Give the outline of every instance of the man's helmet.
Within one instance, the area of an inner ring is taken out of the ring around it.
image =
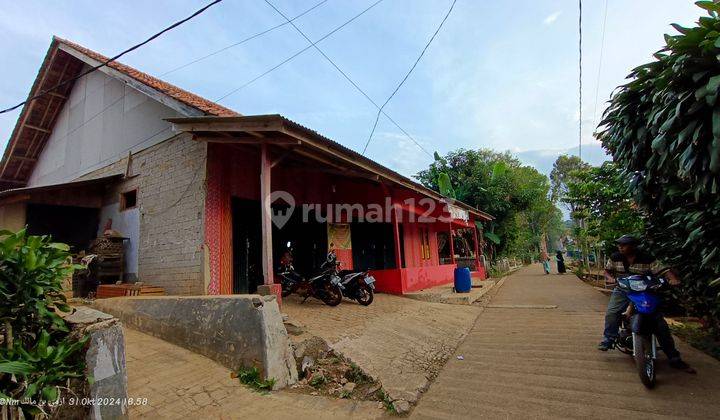
[[[615,240],[615,243],[621,245],[639,245],[641,241],[637,238],[631,235],[624,235]]]

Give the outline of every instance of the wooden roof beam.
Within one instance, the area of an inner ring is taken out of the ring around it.
[[[197,135],[192,137],[196,141],[212,143],[239,144],[249,144],[258,145],[264,143],[276,145],[297,145],[301,144],[301,141],[296,139],[290,138],[264,137],[260,138],[234,137],[216,137]]]

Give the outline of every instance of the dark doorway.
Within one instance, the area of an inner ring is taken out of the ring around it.
[[[303,275],[309,276],[318,271],[321,264],[325,261],[328,249],[327,238],[327,223],[318,221],[313,210],[308,212],[306,221],[303,221],[303,213],[298,206],[292,214],[289,220],[280,229],[273,224],[273,252],[275,267],[277,267],[284,253],[288,250],[287,246],[290,242],[293,258],[294,268]]]
[[[395,262],[394,239],[394,229],[392,224],[388,223],[353,222],[351,225],[351,235],[353,259],[353,265],[355,270],[361,270],[376,269],[376,270],[397,268]]]
[[[233,256],[233,282],[232,293],[237,294],[256,293],[258,284],[263,284],[261,247],[262,245],[261,214],[260,201],[232,198]]]
[[[87,249],[91,241],[97,237],[99,218],[99,209],[82,207],[35,204],[27,204],[26,221],[29,235],[52,235],[52,241],[66,243],[71,247],[72,252]]]

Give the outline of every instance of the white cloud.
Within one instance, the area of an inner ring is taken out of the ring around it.
[[[561,14],[562,13],[561,11],[557,11],[549,15],[543,20],[543,24],[546,25],[552,25],[558,18]]]

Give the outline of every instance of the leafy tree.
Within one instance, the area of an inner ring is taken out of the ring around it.
[[[641,212],[632,198],[630,190],[630,177],[615,164],[611,162],[606,162],[599,167],[592,167],[575,171],[572,175],[572,179],[567,185],[567,191],[563,202],[572,205],[576,210],[570,215],[577,220],[586,220],[585,229],[581,234],[594,239],[593,244],[598,243],[608,255],[615,250],[614,239],[625,234],[640,236],[644,230],[644,224]]]
[[[720,272],[720,199],[720,105],[717,100],[720,89],[720,66],[718,62],[720,51],[720,5],[708,0],[695,3],[709,14],[700,18],[696,25],[688,28],[673,24],[679,35],[665,35],[666,46],[654,55],[655,61],[634,68],[628,77],[630,81],[615,92],[602,122],[599,138],[621,168],[635,174],[631,187],[639,204],[647,213],[647,239],[658,256],[677,267],[684,276],[682,298],[687,307],[704,318],[705,322],[720,332],[720,280],[715,280]]]
[[[579,170],[587,169],[591,166],[584,162],[577,156],[560,155],[553,164],[553,168],[550,174],[551,188],[551,199],[556,202],[563,201],[567,194],[568,187],[568,183],[572,181],[574,176],[573,173]],[[574,211],[574,203],[568,203],[571,211]]]
[[[439,191],[449,191],[448,185],[456,186],[453,191],[457,199],[477,207],[493,215],[496,219],[484,227],[485,238],[490,240],[499,255],[511,255],[527,259],[535,256],[550,224],[561,225],[558,211],[548,198],[550,186],[548,178],[533,168],[523,165],[514,157],[508,153],[499,153],[486,149],[476,150],[460,150],[448,153],[445,157],[437,156],[435,162],[426,170],[420,172],[417,177],[424,185]]]

